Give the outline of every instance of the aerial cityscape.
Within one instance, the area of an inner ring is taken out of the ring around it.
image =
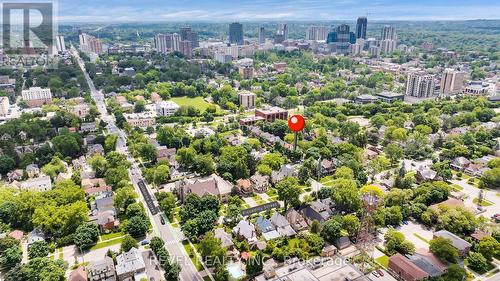
[[[232,280],[283,281],[500,281],[500,4],[496,1],[372,1],[280,0],[230,1],[57,1],[45,0],[34,3],[0,3],[3,10],[0,57],[0,281],[227,281]]]

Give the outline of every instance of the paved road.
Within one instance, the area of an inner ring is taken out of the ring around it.
[[[464,200],[465,207],[470,207],[474,209],[477,207],[477,204],[473,203],[473,199],[478,198],[480,189],[474,186],[467,183],[467,179],[457,180],[453,179],[451,182],[458,185],[462,188],[461,192],[465,193],[469,197]],[[485,199],[493,203],[493,205],[483,207],[485,211],[482,215],[487,218],[490,218],[497,213],[499,213],[500,203],[500,196],[497,196],[497,191],[493,190],[485,189],[484,192],[484,199]]]
[[[101,115],[101,119],[108,124],[107,128],[109,133],[118,135],[117,146],[117,151],[124,153],[131,164],[129,171],[130,178],[137,192],[140,196],[139,198],[147,210],[148,215],[153,226],[153,233],[161,237],[165,242],[165,246],[172,259],[178,262],[181,268],[180,279],[187,281],[203,280],[196,269],[181,243],[182,238],[173,228],[169,223],[161,224],[160,213],[153,215],[151,211],[147,206],[145,199],[138,186],[138,182],[144,180],[137,163],[128,150],[126,143],[127,139],[125,132],[117,127],[115,123],[115,118],[107,112],[105,104],[105,99],[103,94],[95,88],[93,82],[86,71],[83,62],[74,48],[72,48],[72,54],[77,60],[84,74],[91,91],[91,95],[94,100]],[[150,187],[146,185],[150,193],[154,200],[154,196]]]

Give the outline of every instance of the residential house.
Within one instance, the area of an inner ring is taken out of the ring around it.
[[[119,227],[119,221],[117,217],[117,213],[115,208],[113,204],[113,191],[104,192],[104,190],[99,197],[96,197],[94,201],[91,205],[91,213],[88,219],[92,222],[95,222],[98,226],[101,232],[106,232],[104,231],[115,229]]]
[[[271,175],[271,180],[273,183],[277,183],[281,181],[287,177],[292,177],[296,176],[296,174],[295,169],[289,164],[285,164],[287,165],[283,165],[279,171],[273,171]]]
[[[72,271],[69,276],[68,281],[87,281],[87,272],[84,266],[79,266],[79,267]]]
[[[206,194],[211,195],[218,197],[221,202],[226,202],[232,190],[233,185],[216,174],[213,174],[207,177],[187,180],[187,179],[182,180],[175,183],[175,187],[180,198],[181,202],[183,202],[185,197],[191,193],[197,194],[200,197]]]
[[[11,171],[7,173],[7,178],[9,182],[18,181],[22,179],[23,175],[23,170],[19,169],[18,169]]]
[[[245,240],[250,243],[254,243],[257,242],[256,232],[255,227],[250,221],[242,220],[233,228],[232,232],[238,239],[239,240]]]
[[[131,277],[131,280],[141,280],[141,278],[147,279],[145,272],[146,267],[143,258],[141,254],[137,248],[133,247],[127,252],[122,253],[116,257],[116,273],[119,281],[126,280]]]
[[[483,238],[489,236],[490,236],[490,234],[481,230],[477,229],[476,229],[473,234],[470,235],[472,239],[476,242],[478,242]]]
[[[269,181],[269,176],[265,175],[262,175],[258,173],[250,177],[250,180],[252,184],[253,191],[258,193],[262,193],[266,192],[270,184]]]
[[[240,193],[244,195],[248,195],[252,193],[253,191],[252,184],[250,180],[248,179],[240,179],[236,181],[236,185]]]
[[[397,276],[401,279],[405,281],[414,281],[423,280],[429,277],[429,274],[424,271],[414,264],[407,258],[401,254],[397,253],[389,258],[389,262],[388,266],[391,271]]]
[[[15,230],[11,232],[8,235],[13,238],[19,241],[24,237],[24,233],[20,230]]]
[[[81,124],[80,131],[86,133],[92,132],[96,132],[97,130],[97,124],[94,122],[86,122]]]
[[[466,158],[461,156],[456,158],[451,161],[450,166],[453,169],[459,171],[464,171],[471,163],[471,161]]]
[[[425,272],[431,277],[437,277],[442,275],[447,272],[447,266],[433,253],[426,249],[421,248],[416,250],[415,254],[409,256],[409,260],[414,264]]]
[[[491,169],[480,163],[470,163],[464,171],[468,175],[476,177],[481,177],[483,174],[485,172]]]
[[[274,239],[280,237],[280,235],[277,231],[275,227],[270,220],[263,217],[258,217],[257,221],[256,222],[256,227],[258,231],[263,237],[266,241]]]
[[[82,179],[81,181],[81,185],[87,195],[94,195],[92,196],[100,195],[105,192],[108,192],[113,191],[112,190],[111,186],[107,185],[105,179],[101,178],[95,178],[91,179]]]
[[[89,145],[88,148],[87,153],[87,157],[91,157],[97,154],[102,155],[104,155],[104,149],[102,145],[100,144],[92,144],[94,145]]]
[[[450,239],[452,243],[453,247],[454,247],[458,250],[461,257],[465,257],[468,253],[469,252],[472,245],[468,242],[454,234],[448,231],[444,230],[439,230],[441,231],[434,232],[433,236],[434,238],[439,237]]]
[[[117,281],[115,268],[114,263],[112,258],[106,256],[104,259],[90,263],[88,267],[88,277],[90,281]]]
[[[28,175],[28,177],[33,178],[39,177],[40,175],[40,170],[37,164],[30,164],[26,166],[26,169],[25,169]]]
[[[464,205],[463,201],[459,199],[454,198],[450,198],[442,202],[431,205],[429,207],[433,209],[438,210],[439,208],[439,206],[444,206],[453,208],[458,207],[463,207]]]
[[[171,163],[175,162],[176,149],[174,148],[169,148],[165,146],[159,146],[156,148],[157,154],[157,161],[161,161],[164,160],[169,162],[167,163]]]
[[[27,239],[28,247],[36,242],[43,241],[45,241],[45,235],[42,231],[38,229],[35,229],[29,233]]]
[[[292,228],[290,224],[285,217],[277,212],[275,212],[271,217],[270,219],[271,223],[275,226],[277,230],[281,237],[282,236],[287,237],[292,236],[296,234],[295,230]]]
[[[434,171],[430,169],[426,168],[427,169],[419,170],[418,170],[415,176],[416,179],[418,183],[421,183],[427,181],[432,181],[436,179],[437,179],[437,172]]]
[[[231,235],[226,232],[225,232],[224,228],[218,228],[214,230],[214,237],[219,239],[221,242],[221,246],[227,249],[232,249],[234,245]]]
[[[332,257],[337,252],[337,248],[333,245],[328,245],[324,247],[323,248],[321,252],[321,256],[324,257]]]
[[[52,188],[52,184],[50,176],[40,176],[42,177],[32,178],[22,182],[19,184],[19,188],[22,190],[48,191]]]
[[[311,204],[301,209],[300,211],[309,225],[315,220],[320,221],[318,222],[323,223],[330,218],[333,213],[329,205],[325,202],[320,200],[316,200],[316,201],[311,202]]]
[[[334,171],[335,167],[334,162],[331,160],[327,159],[323,159],[320,164],[320,171],[322,175],[326,175],[330,174]]]
[[[304,230],[308,228],[308,224],[304,218],[299,212],[292,208],[290,208],[286,213],[286,218],[287,220],[290,224],[293,229],[297,232]]]

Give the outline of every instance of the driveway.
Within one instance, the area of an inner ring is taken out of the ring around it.
[[[476,210],[478,204],[473,203],[473,199],[478,198],[481,189],[467,183],[467,179],[463,179],[461,180],[451,180],[451,183],[459,186],[463,189],[460,191],[464,193],[469,197],[464,200],[465,207],[470,207]],[[480,214],[487,218],[491,218],[494,214],[499,213],[500,203],[500,196],[497,196],[497,191],[494,190],[484,189],[483,194],[485,199],[493,203],[493,205],[489,206],[484,206],[484,212]]]

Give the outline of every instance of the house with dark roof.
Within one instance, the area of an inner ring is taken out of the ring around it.
[[[303,216],[309,225],[315,220],[316,220],[321,223],[323,223],[331,217],[333,213],[331,208],[330,207],[328,202],[324,202],[321,200],[317,200],[312,202],[311,201],[310,205],[305,207],[300,210],[300,212]]]
[[[431,277],[437,277],[442,275],[447,272],[447,266],[433,253],[426,249],[421,248],[416,250],[415,254],[409,256],[409,260],[418,267],[427,273]]]
[[[33,244],[40,241],[45,241],[45,234],[39,229],[35,229],[29,233],[27,239],[28,247]]]
[[[296,173],[294,169],[290,164],[286,164],[281,167],[279,171],[272,171],[271,177],[271,181],[274,183],[280,182],[281,181],[287,177],[292,177],[296,176]]]
[[[91,203],[91,209],[89,217],[89,221],[93,222],[97,224],[101,232],[118,228],[119,226],[119,221],[117,217],[117,212],[114,206],[114,196],[112,191],[105,191]]]
[[[471,161],[464,157],[460,156],[452,160],[450,164],[450,167],[455,170],[460,171],[464,171],[471,163]]]
[[[397,253],[389,258],[389,262],[388,267],[396,276],[405,281],[414,281],[423,280],[429,277],[430,275],[421,269],[407,258],[401,254]]]
[[[264,237],[265,241],[274,239],[280,237],[280,235],[277,231],[275,227],[270,220],[263,217],[259,217],[255,223],[257,231]]]

